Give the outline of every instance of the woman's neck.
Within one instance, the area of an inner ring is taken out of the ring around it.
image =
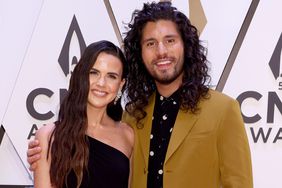
[[[100,109],[95,108],[90,106],[88,106],[87,109],[87,116],[88,126],[94,127],[99,126],[107,125],[106,121],[107,122],[110,119],[106,112],[106,108]]]

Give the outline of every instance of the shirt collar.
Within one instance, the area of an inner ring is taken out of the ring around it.
[[[173,94],[168,97],[165,97],[161,95],[157,90],[156,93],[156,102],[161,104],[161,103],[165,102],[169,102],[170,100],[173,104],[177,103],[177,105],[180,101],[180,89],[179,89],[177,90],[173,93]]]

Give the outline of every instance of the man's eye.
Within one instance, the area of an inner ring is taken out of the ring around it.
[[[169,39],[168,38],[167,43],[171,43],[170,44],[175,42],[175,39],[171,38],[173,39]]]
[[[147,47],[151,47],[155,46],[155,42],[147,42],[146,45]]]

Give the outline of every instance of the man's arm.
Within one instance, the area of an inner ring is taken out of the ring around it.
[[[40,146],[39,140],[37,139],[33,140],[31,140],[28,144],[27,157],[27,161],[30,165],[29,169],[32,171],[35,171],[37,167],[37,163],[38,161],[41,157],[42,148]]]
[[[242,118],[240,109],[237,101],[231,99],[231,102],[227,104],[228,106],[226,111],[220,124],[220,129],[218,143],[219,152],[220,168],[222,184],[223,188],[227,187],[230,188],[240,187],[241,188],[252,188],[253,186],[252,168],[251,161],[251,157],[248,140],[245,129],[244,123]]]
[[[50,153],[46,153],[48,152],[49,142],[50,136],[53,130],[54,126],[55,125],[48,125],[41,127],[36,133],[35,139],[36,138],[40,143],[40,145],[42,149],[41,153],[42,157],[40,157],[40,159],[36,161],[36,168],[34,171],[34,187],[36,188],[36,187],[40,188],[42,187],[51,188],[50,173],[49,174],[50,170],[51,157]],[[48,158],[47,160],[47,156],[49,156]]]

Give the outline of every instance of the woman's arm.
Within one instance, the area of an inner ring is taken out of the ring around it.
[[[129,160],[130,158],[130,170],[129,174],[128,187],[129,188],[131,187],[131,183],[133,168],[133,155],[134,145],[134,141],[135,137],[133,128],[131,128],[128,124],[127,127],[128,125],[128,130],[129,130],[127,135],[130,144],[130,148],[131,152],[130,156]]]

